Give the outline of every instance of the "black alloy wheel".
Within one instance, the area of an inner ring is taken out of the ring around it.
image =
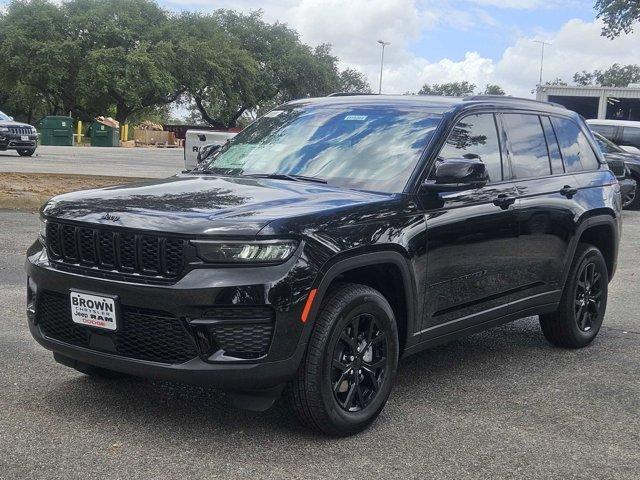
[[[389,363],[387,358],[388,344],[387,334],[378,326],[375,315],[363,313],[354,316],[344,328],[334,349],[331,375],[332,379],[334,397],[341,408],[348,412],[355,412],[363,410],[373,401],[380,390]]]
[[[584,243],[580,243],[577,248],[557,310],[551,313],[540,315],[540,324],[544,335],[548,341],[557,346],[568,348],[581,348],[590,344],[596,338],[604,319],[607,303],[609,275],[605,259],[597,247]]]
[[[625,193],[625,194],[622,199],[622,204],[624,209],[630,208],[634,203],[636,199],[637,192],[637,188],[633,188],[633,189]]]
[[[602,303],[602,295],[603,293],[602,284],[604,280],[601,273],[598,272],[595,262],[584,263],[580,272],[576,283],[575,304],[575,316],[579,329],[584,332],[588,332],[593,328],[593,324],[600,316],[600,311]]]
[[[331,436],[343,436],[352,435],[365,429],[375,420],[383,409],[391,391],[396,373],[399,355],[398,330],[393,310],[386,298],[378,291],[368,286],[350,283],[341,283],[332,287],[323,300],[316,316],[306,352],[296,376],[292,381],[288,390],[292,407],[303,424],[312,429]]]

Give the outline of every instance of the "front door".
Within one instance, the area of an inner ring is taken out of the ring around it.
[[[487,317],[506,309],[505,305],[518,296],[519,281],[517,268],[518,244],[517,189],[510,176],[502,150],[495,114],[488,113],[467,116],[460,120],[453,129],[439,155],[438,161],[457,158],[477,158],[485,163],[490,180],[486,187],[473,190],[440,194],[437,198],[425,199],[427,231],[427,287],[424,301],[423,334],[430,331],[439,335],[482,321],[483,311]]]

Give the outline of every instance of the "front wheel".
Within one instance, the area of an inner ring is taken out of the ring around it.
[[[16,152],[21,156],[32,156],[35,152],[37,150],[33,149],[20,149]]]
[[[540,316],[540,323],[544,336],[554,345],[567,348],[580,348],[589,345],[597,335],[602,324],[606,309],[608,293],[608,272],[606,263],[600,250],[589,244],[579,243],[565,286],[558,310],[553,313]]]
[[[386,404],[396,373],[399,351],[397,326],[392,308],[380,292],[367,286],[356,284],[339,284],[327,296],[323,302],[311,335],[305,356],[296,377],[290,385],[290,396],[297,415],[306,426],[328,435],[339,436],[352,435],[365,429],[376,419]]]

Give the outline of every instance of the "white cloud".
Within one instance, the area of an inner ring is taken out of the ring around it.
[[[529,96],[538,79],[540,56],[540,46],[532,42],[535,38],[518,34],[517,25],[500,25],[482,8],[488,6],[526,10],[571,5],[588,0],[455,0],[349,0],[265,0],[261,3],[251,0],[168,0],[177,8],[196,5],[200,8],[232,8],[247,12],[261,8],[267,20],[285,22],[300,32],[303,41],[309,44],[331,43],[335,54],[341,59],[343,66],[355,67],[365,73],[374,89],[378,84],[380,47],[374,42],[378,39],[392,42],[385,52],[384,92],[395,93],[419,90],[422,84],[467,80],[482,88],[488,83],[498,83],[510,94]],[[623,64],[638,62],[637,51],[640,44],[640,31],[612,41],[600,36],[601,24],[597,21],[591,22],[575,19],[567,21],[557,32],[537,30],[538,38],[553,43],[545,52],[544,79],[560,77],[570,82],[575,71],[605,68],[616,62]],[[471,47],[463,57],[442,59],[433,63],[411,52],[410,47],[426,31],[441,28],[449,28],[462,31],[474,27],[479,23],[490,26],[513,39],[512,45],[506,49],[499,59],[484,58]]]

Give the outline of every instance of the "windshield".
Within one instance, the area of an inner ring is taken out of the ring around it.
[[[625,151],[601,135],[594,132],[594,136],[602,152],[607,154],[612,153],[620,153]]]
[[[402,107],[380,106],[337,107],[299,106],[279,109],[270,112],[252,124],[227,143],[207,162],[200,167],[199,171],[227,175],[287,175],[298,178],[309,177],[325,180],[328,184],[357,189],[386,192],[402,192],[425,147],[441,118],[440,111]]]
[[[0,112],[0,121],[9,121],[11,120],[10,117],[5,114],[1,111]]]

